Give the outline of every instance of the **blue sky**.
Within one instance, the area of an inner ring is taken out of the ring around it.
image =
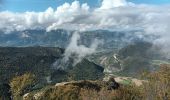
[[[1,5],[1,11],[4,10],[6,10],[16,12],[34,11],[43,11],[47,9],[48,7],[57,8],[60,4],[61,6],[64,2],[68,2],[70,3],[74,1],[75,0],[0,0],[2,4]],[[155,5],[164,4],[169,4],[170,2],[170,0],[127,0],[134,3],[142,4],[140,3],[149,4],[157,4]],[[102,0],[78,0],[82,3],[87,2],[91,7],[95,7],[100,6],[100,1]]]

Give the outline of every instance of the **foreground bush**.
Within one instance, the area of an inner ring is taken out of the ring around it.
[[[145,99],[152,100],[170,100],[170,65],[167,65],[165,64],[160,66],[160,70],[155,72],[150,73],[146,75],[148,82],[144,84],[144,93]]]
[[[139,100],[143,97],[140,94],[140,90],[135,86],[121,86],[119,89],[115,90],[108,90],[107,86],[103,83],[91,81],[83,81],[79,82],[69,83],[68,84],[56,86],[54,88],[54,86],[41,90],[38,92],[32,94],[31,92],[25,100]]]
[[[143,100],[143,97],[141,93],[140,89],[135,86],[121,86],[119,89],[115,90],[107,90],[106,88],[102,88],[101,91],[97,91],[93,90],[83,89],[81,92],[81,96],[82,100]]]
[[[32,87],[35,82],[35,76],[29,73],[27,73],[21,76],[16,77],[11,80],[10,85],[13,97],[13,98],[17,100],[18,98],[24,94],[24,93],[29,92],[29,89],[32,88]]]

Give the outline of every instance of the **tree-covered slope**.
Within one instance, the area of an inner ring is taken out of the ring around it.
[[[80,62],[74,66],[71,63],[69,67],[72,69],[66,70],[54,69],[53,66],[54,62],[58,61],[57,60],[62,58],[64,53],[64,50],[60,48],[50,47],[1,47],[0,50],[0,82],[4,83],[8,83],[13,77],[25,74],[26,73],[30,73],[34,74],[37,78],[38,82],[39,83],[43,84],[60,82],[69,80],[71,76],[72,78],[76,80],[93,79],[93,80],[101,78],[103,75],[103,71],[104,69],[102,67],[95,64],[91,62],[86,59],[84,59]]]

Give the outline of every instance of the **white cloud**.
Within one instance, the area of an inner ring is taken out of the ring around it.
[[[77,27],[74,27],[74,24],[77,24],[76,21],[80,21],[76,19],[80,19],[84,16],[88,15],[89,11],[89,7],[86,3],[81,5],[80,4],[78,1],[74,1],[71,5],[67,3],[63,4],[63,5],[58,7],[54,14],[55,20],[54,22],[53,20],[53,23],[47,27],[47,31],[48,31],[59,28],[66,28],[67,26],[68,30],[70,27],[70,29],[74,29]],[[81,23],[77,23],[80,25],[81,25]]]
[[[125,0],[103,0],[102,3],[101,7],[99,8],[104,9],[110,9],[115,7],[126,6],[128,5],[128,2]]]
[[[34,29],[38,28],[47,29],[48,31],[54,29],[61,28],[67,24],[71,23],[76,21],[76,19],[80,19],[82,16],[86,16],[88,12],[89,8],[90,7],[86,4],[79,5],[81,4],[77,1],[74,1],[72,4],[66,3],[60,6],[55,10],[53,8],[49,7],[46,11],[42,12],[31,12],[19,13],[15,13],[8,11],[6,11],[0,12],[0,22],[1,20],[0,26],[0,30],[4,30],[4,31],[8,32],[16,30]],[[63,27],[64,28],[66,27]]]

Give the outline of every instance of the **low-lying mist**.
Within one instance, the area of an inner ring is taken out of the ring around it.
[[[81,39],[80,34],[79,32],[74,32],[72,35],[71,40],[70,38],[70,43],[68,45],[65,50],[65,53],[63,54],[63,58],[56,61],[53,65],[54,68],[58,69],[62,69],[63,70],[68,68],[66,67],[74,66],[78,63],[82,61],[81,60],[87,56],[88,56],[96,52],[98,47],[98,46],[102,44],[102,41],[97,40],[99,39],[94,39],[94,41],[90,44],[89,44],[90,46],[88,47],[84,45],[83,46],[80,42]]]

